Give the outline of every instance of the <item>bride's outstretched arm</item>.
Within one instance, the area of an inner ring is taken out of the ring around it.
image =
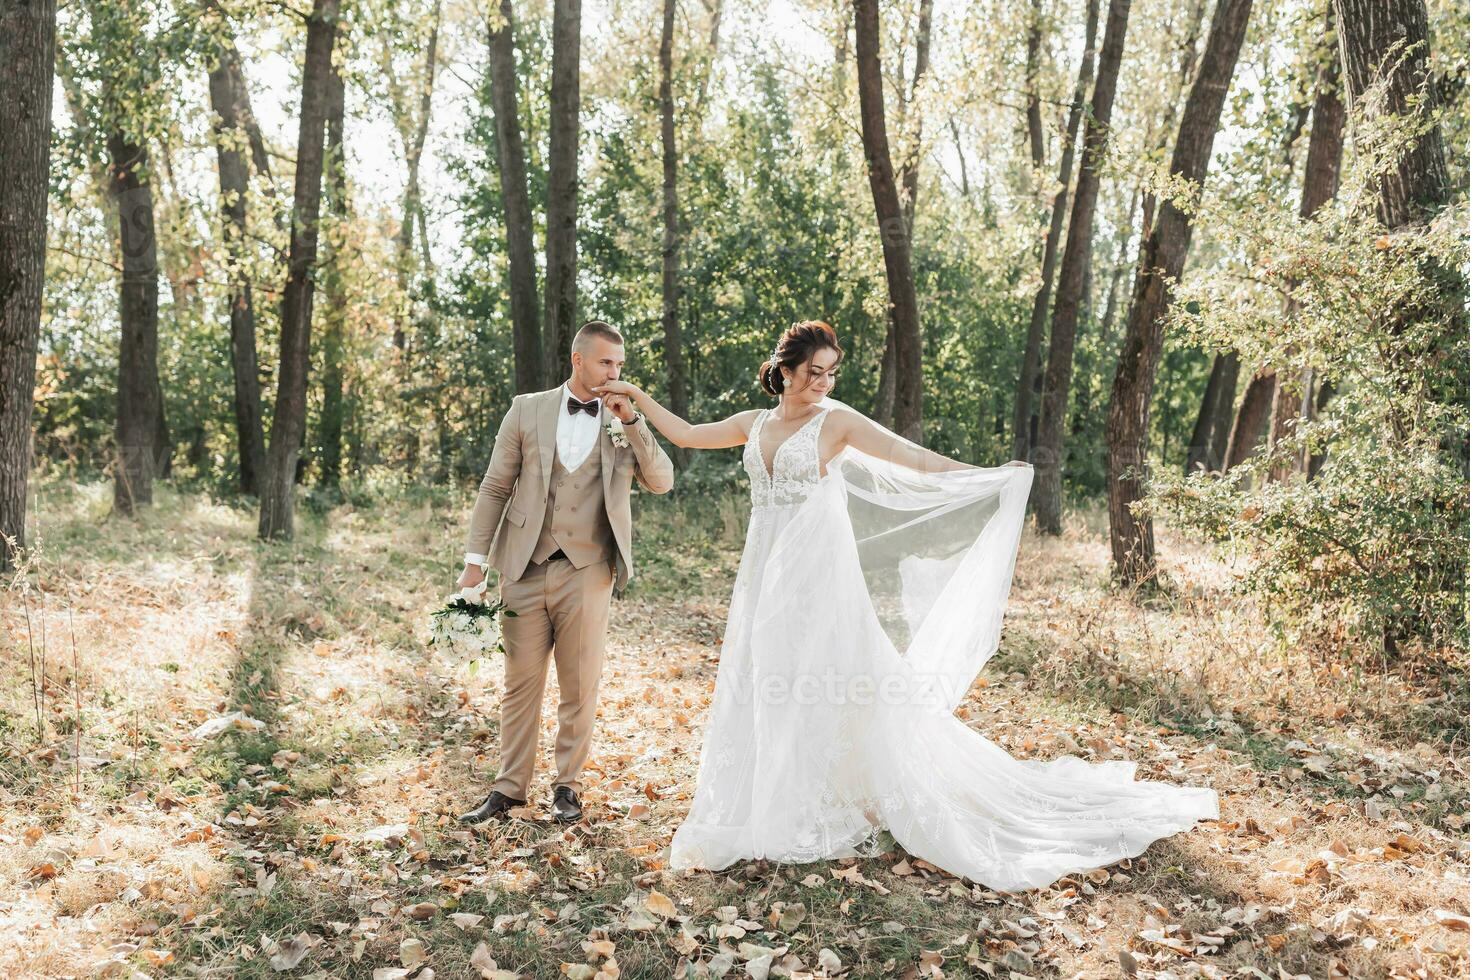
[[[707,449],[727,448],[744,444],[757,411],[751,410],[738,413],[718,422],[699,424],[692,424],[662,406],[654,399],[635,385],[617,379],[591,389],[601,395],[622,394],[630,398],[654,427],[674,444],[684,448]]]
[[[934,452],[900,437],[857,412],[834,412],[827,424],[838,426],[839,446],[850,445],[865,453],[921,472],[936,472],[982,468]],[[1028,466],[1024,461],[1012,460],[1006,466]]]

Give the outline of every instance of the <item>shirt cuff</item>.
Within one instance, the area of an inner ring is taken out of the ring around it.
[[[474,565],[483,566],[487,564],[486,558],[484,555],[472,553],[465,553],[464,560],[466,565]]]

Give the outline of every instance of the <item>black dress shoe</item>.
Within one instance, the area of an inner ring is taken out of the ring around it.
[[[559,822],[568,823],[580,820],[583,814],[582,804],[576,792],[569,787],[562,786],[555,788],[552,810],[553,817]]]
[[[525,805],[526,801],[511,798],[497,791],[492,791],[478,807],[457,817],[460,823],[472,825],[482,823],[491,819],[497,819],[501,817],[512,808]]]

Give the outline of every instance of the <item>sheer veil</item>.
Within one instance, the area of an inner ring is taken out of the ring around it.
[[[924,473],[848,446],[828,466],[827,480],[833,481],[845,502],[862,573],[875,616],[913,676],[932,685],[932,703],[952,712],[998,646],[1003,615],[1011,585],[1033,472],[1030,467],[1005,466]],[[857,411],[830,396],[820,404],[835,411]]]

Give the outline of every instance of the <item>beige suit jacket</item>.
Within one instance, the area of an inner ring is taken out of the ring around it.
[[[493,452],[473,509],[464,551],[489,556],[490,562],[506,579],[518,580],[524,573],[541,534],[555,450],[558,413],[562,408],[561,387],[515,396],[496,435]],[[662,494],[672,489],[674,473],[672,461],[656,440],[646,419],[624,428],[629,447],[615,447],[604,426],[611,413],[603,412],[598,440],[604,502],[616,544],[614,593],[620,595],[633,575],[631,507],[631,485],[634,477],[647,492]]]

